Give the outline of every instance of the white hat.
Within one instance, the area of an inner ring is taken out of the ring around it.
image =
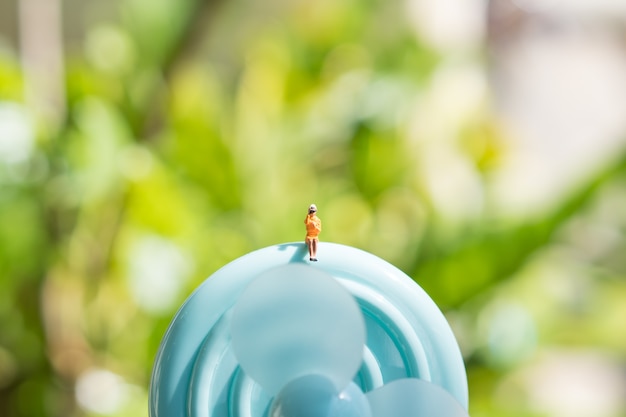
[[[309,211],[312,212],[310,211],[316,212],[317,210],[317,208],[315,204],[311,204],[309,207]]]

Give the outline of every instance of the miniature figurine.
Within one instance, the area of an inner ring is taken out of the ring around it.
[[[308,209],[308,213],[304,221],[306,228],[306,233],[305,242],[308,248],[310,258],[308,260],[317,262],[316,252],[317,254],[317,246],[319,241],[318,236],[322,229],[321,220],[316,216],[317,208],[315,204],[311,204]]]

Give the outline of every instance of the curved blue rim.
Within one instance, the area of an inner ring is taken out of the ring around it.
[[[258,388],[248,389],[249,399],[244,399],[236,415],[227,407],[232,398],[228,390],[233,381],[224,371],[216,370],[216,375],[198,377],[198,357],[206,357],[206,343],[217,344],[223,348],[228,345],[229,332],[212,332],[213,327],[229,312],[241,293],[254,278],[267,270],[290,263],[304,263],[323,270],[341,281],[346,281],[348,292],[351,285],[369,289],[384,303],[390,303],[402,314],[419,341],[419,351],[411,360],[427,364],[426,378],[416,370],[408,376],[426,379],[448,391],[467,411],[468,403],[467,378],[461,354],[453,333],[443,314],[424,290],[398,268],[368,252],[341,244],[321,242],[318,249],[318,262],[309,262],[306,246],[301,242],[271,246],[249,253],[224,266],[201,284],[188,298],[175,315],[160,345],[155,361],[150,386],[149,411],[151,417],[187,416],[192,417],[220,417],[224,416],[251,417],[262,417],[269,398]],[[218,340],[206,341],[211,333],[218,334]],[[199,380],[203,381],[201,387],[193,386]],[[228,362],[228,368],[232,370],[233,364]],[[396,323],[387,323],[393,328]],[[412,354],[408,350],[404,355]]]

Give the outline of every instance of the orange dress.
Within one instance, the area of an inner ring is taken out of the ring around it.
[[[304,221],[306,228],[306,240],[313,239],[317,239],[318,236],[322,229],[321,221],[315,214],[307,215]]]

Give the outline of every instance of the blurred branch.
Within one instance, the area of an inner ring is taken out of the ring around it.
[[[19,22],[22,64],[25,75],[25,90],[26,101],[33,111],[37,119],[42,121],[54,130],[59,128],[65,116],[65,91],[63,53],[63,43],[61,27],[61,0],[19,0]]]
[[[49,228],[47,236],[32,249],[48,253],[29,253],[30,260],[22,262],[33,266],[16,269],[8,274],[13,285],[5,287],[3,291],[11,291],[13,298],[17,300],[14,312],[4,310],[1,318],[18,321],[20,330],[11,334],[7,331],[0,340],[0,354],[8,350],[9,359],[15,361],[14,369],[0,385],[0,415],[10,417],[21,415],[44,415],[43,392],[47,387],[42,381],[50,382],[48,386],[56,386],[51,382],[54,378],[49,359],[46,354],[46,332],[41,320],[43,313],[41,298],[42,288],[46,279],[48,263],[53,253],[64,237],[58,236]],[[66,106],[61,7],[61,0],[18,0],[17,20],[19,24],[20,54],[24,76],[24,90],[25,101],[32,114],[32,118],[48,137],[56,137],[65,126]],[[30,205],[36,213],[32,221],[38,230],[46,229],[46,224],[37,224],[41,218],[49,219],[51,204],[38,200]],[[46,194],[45,184],[23,187],[18,193],[34,199]],[[55,148],[60,141],[50,141],[45,145]],[[18,230],[29,227],[17,223],[13,227]],[[28,392],[27,401],[21,401],[24,392]],[[0,377],[4,377],[4,369],[0,369]]]
[[[186,23],[182,25],[182,29],[177,35],[176,41],[172,43],[172,47],[164,54],[164,59],[160,66],[165,79],[168,80],[180,62],[192,55],[198,48],[209,25],[209,21],[221,0],[195,0],[192,6],[188,9]],[[166,87],[160,82],[149,95],[143,113],[137,118],[137,122],[134,127],[136,137],[142,141],[147,140],[162,128],[163,99],[166,93]]]
[[[183,30],[179,33],[177,41],[174,45],[168,52],[162,66],[165,77],[169,76],[180,60],[193,54],[199,46],[208,27],[208,20],[213,17],[213,12],[219,4],[221,0],[195,0],[194,4],[189,10],[187,16],[187,23],[183,26]]]

